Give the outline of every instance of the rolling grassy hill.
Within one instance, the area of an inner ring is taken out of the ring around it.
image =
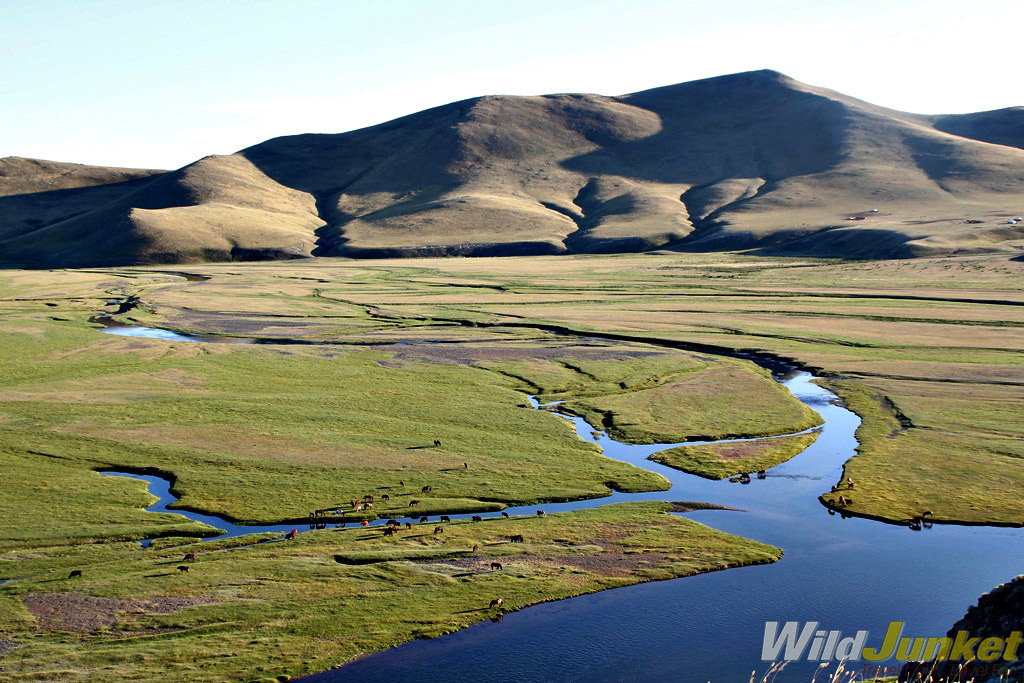
[[[769,71],[756,71],[685,83],[617,97],[571,94],[530,97],[488,96],[452,103],[351,133],[278,137],[228,156],[211,156],[169,173],[104,169],[16,159],[0,160],[0,256],[5,262],[68,266],[293,258],[313,255],[369,257],[624,252],[667,248],[684,250],[753,249],[783,253],[868,258],[1018,250],[1024,243],[1024,223],[1006,223],[1024,210],[1024,108],[950,116],[923,116],[885,109]]]

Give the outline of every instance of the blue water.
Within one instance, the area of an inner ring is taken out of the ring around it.
[[[778,378],[794,395],[821,415],[825,422],[818,440],[801,454],[746,485],[698,478],[646,460],[649,455],[677,444],[631,445],[614,441],[579,418],[567,415],[581,439],[600,445],[606,455],[663,474],[673,485],[669,491],[612,495],[601,499],[509,508],[509,514],[532,514],[539,508],[551,513],[635,500],[706,501],[741,509],[737,511],[697,511],[686,515],[713,527],[784,548],[785,556],[777,563],[620,588],[507,613],[501,623],[484,622],[442,638],[415,641],[304,679],[315,683],[386,680],[448,683],[479,680],[546,681],[634,681],[723,682],[748,681],[753,671],[765,672],[769,664],[759,660],[765,620],[817,620],[824,629],[869,630],[876,641],[891,620],[906,621],[906,635],[941,636],[985,592],[1024,571],[1024,529],[942,525],[916,532],[905,527],[829,514],[816,497],[840,479],[842,464],[855,454],[858,417],[839,404],[835,395],[813,383],[811,374],[797,371]],[[218,518],[174,510],[234,535],[269,530],[285,532],[295,526],[247,527],[228,524]],[[815,664],[791,664],[775,681],[809,681]],[[165,480],[141,475],[162,500],[151,509],[163,512],[172,500]]]

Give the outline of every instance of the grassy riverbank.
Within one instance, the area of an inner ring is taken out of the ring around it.
[[[219,541],[187,548],[200,552],[187,573],[177,571],[185,548],[139,551],[133,544],[115,543],[45,549],[27,557],[16,551],[0,556],[2,565],[15,564],[32,578],[0,588],[0,631],[13,648],[0,661],[0,671],[7,680],[162,679],[201,681],[248,679],[308,673],[414,638],[436,636],[532,604],[636,583],[777,560],[781,551],[668,514],[668,503],[629,503],[540,517],[443,524],[444,534],[433,534],[434,521],[385,539],[380,529],[308,532],[293,540],[218,551]],[[349,565],[335,560],[355,556],[371,564]],[[83,569],[82,579],[65,578],[72,568]],[[508,543],[509,535],[522,534],[525,543]],[[504,599],[501,608],[488,607],[494,598]]]
[[[782,463],[801,453],[817,439],[817,431],[804,434],[741,442],[685,446],[663,451],[650,456],[650,460],[687,472],[712,479],[722,479],[741,473],[751,473],[770,468]]]

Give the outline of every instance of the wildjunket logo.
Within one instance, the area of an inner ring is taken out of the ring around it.
[[[922,660],[994,662],[1000,660],[1008,662],[1017,661],[1019,648],[1024,638],[1021,631],[1013,631],[1006,637],[971,637],[967,631],[958,631],[954,637],[903,637],[904,622],[890,622],[882,642],[876,647],[867,647],[868,631],[859,629],[853,636],[844,636],[840,630],[819,630],[819,622],[802,622],[790,621],[780,627],[780,622],[766,622],[762,650],[762,661],[797,661],[805,658],[809,661],[855,661],[880,662],[892,659],[899,661],[918,661]]]

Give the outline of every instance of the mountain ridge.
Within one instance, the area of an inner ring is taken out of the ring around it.
[[[957,115],[921,115],[886,109],[766,69],[687,82],[618,96],[567,93],[537,96],[490,95],[449,103],[347,133],[281,136],[224,156],[208,156],[178,170],[164,172],[82,167],[58,182],[80,184],[51,191],[5,193],[4,160],[0,160],[0,248],[6,261],[72,266],[334,256],[368,257],[616,252],[655,249],[747,249],[823,256],[896,257],[976,251],[1014,251],[1024,244],[1024,223],[1005,223],[1024,210],[1024,107]]]

